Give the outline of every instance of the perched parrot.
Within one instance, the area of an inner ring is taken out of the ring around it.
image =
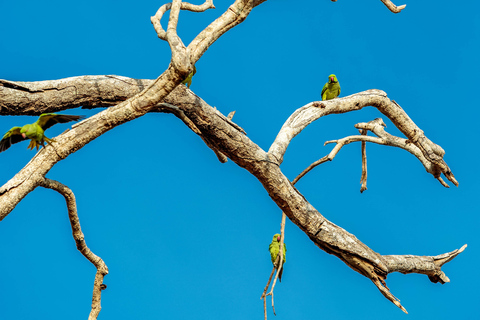
[[[275,262],[277,258],[280,248],[280,238],[281,238],[280,234],[275,234],[273,237],[272,241],[269,246],[269,249],[271,256],[272,263],[275,265]],[[281,283],[281,279],[283,271],[283,264],[285,263],[286,259],[286,246],[284,242],[283,247],[283,256],[282,269],[281,269],[278,277]]]
[[[194,65],[193,70],[182,83],[183,84],[187,85],[188,89],[190,87],[192,82],[192,78],[196,73],[196,68]]]
[[[25,125],[22,127],[14,127],[7,131],[0,142],[0,153],[6,150],[13,144],[24,140],[31,139],[30,143],[28,147],[31,151],[35,146],[38,151],[39,145],[45,146],[44,143],[56,142],[53,140],[48,138],[44,135],[44,131],[57,123],[66,123],[72,121],[77,121],[84,118],[84,116],[68,115],[50,113],[40,114],[38,120],[34,123]]]
[[[332,73],[329,77],[329,80],[324,86],[321,93],[322,99],[323,101],[333,99],[339,96],[340,94],[341,89],[338,81],[335,75]]]

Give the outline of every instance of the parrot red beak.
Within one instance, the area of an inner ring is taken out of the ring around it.
[[[333,77],[330,78],[332,83],[333,81],[334,83],[334,78]]]
[[[282,237],[278,236],[277,239],[278,242],[280,242],[280,238]]]
[[[26,138],[26,137],[25,133],[23,133],[21,134],[24,139]]]

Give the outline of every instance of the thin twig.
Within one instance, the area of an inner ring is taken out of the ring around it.
[[[268,281],[266,286],[265,287],[261,297],[262,300],[263,298],[264,304],[264,319],[267,320],[267,316],[266,299],[266,293],[270,284],[270,283],[275,271],[275,266],[274,266],[271,273]]]
[[[320,164],[333,160],[342,147],[353,142],[369,142],[388,146],[397,147],[405,150],[417,157],[419,161],[423,164],[427,172],[432,174],[444,187],[449,187],[440,176],[441,170],[437,164],[433,163],[423,155],[424,154],[420,148],[409,140],[394,136],[388,133],[384,129],[386,126],[381,118],[377,118],[367,123],[359,123],[355,125],[355,128],[362,130],[368,130],[375,134],[378,137],[363,135],[348,136],[341,139],[326,141],[324,145],[335,143],[335,146],[328,155],[314,162],[301,173],[292,181],[295,183],[307,173]],[[365,159],[365,167],[366,165],[366,157]],[[366,166],[365,168],[365,175],[366,173]]]
[[[72,232],[77,248],[97,269],[96,276],[95,276],[93,293],[92,298],[92,308],[88,320],[96,320],[101,309],[101,291],[107,287],[103,283],[104,276],[108,274],[108,268],[102,259],[96,255],[87,247],[82,230],[81,229],[79,218],[77,212],[76,202],[74,194],[70,188],[56,181],[46,178],[40,182],[40,186],[54,190],[63,195],[66,201],[70,223],[72,228]]]
[[[360,192],[363,193],[363,191],[367,190],[367,166],[366,147],[366,142],[362,141],[361,149],[362,151],[362,172],[361,179],[360,183],[362,184],[361,187]],[[367,130],[363,129],[358,131],[363,135],[367,135]]]
[[[328,161],[331,161],[328,156],[326,156],[314,162],[310,165],[295,178],[292,182],[293,185],[299,181],[302,177],[314,168],[319,165]]]
[[[262,298],[266,299],[266,296],[272,296],[272,307],[274,315],[276,315],[274,304],[274,290],[276,283],[278,277],[282,270],[283,266],[283,252],[284,244],[285,230],[286,214],[282,211],[281,232],[281,237],[279,245],[279,252],[275,261],[273,270],[266,287]],[[266,290],[267,290],[271,280],[274,271],[277,270],[271,289],[269,293],[265,295]],[[266,303],[264,300],[264,308],[265,320],[266,318]],[[275,266],[278,266],[278,270],[276,267]]]

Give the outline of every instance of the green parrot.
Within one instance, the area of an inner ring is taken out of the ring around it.
[[[35,147],[37,149],[46,142],[49,143],[56,141],[48,138],[44,135],[44,131],[57,123],[66,123],[72,121],[77,121],[84,118],[84,116],[68,115],[49,113],[41,114],[36,122],[32,124],[27,124],[22,127],[14,127],[7,131],[0,142],[0,153],[6,150],[13,144],[24,140],[31,139],[29,146],[28,147],[31,151]]]
[[[273,237],[272,241],[269,246],[269,249],[271,256],[272,263],[275,264],[280,248],[280,241],[281,235],[276,233]],[[278,277],[281,283],[281,279],[283,271],[283,264],[285,263],[286,259],[286,246],[284,242],[283,252],[283,256],[282,269],[281,269]]]
[[[187,85],[188,89],[190,87],[192,82],[192,78],[196,73],[196,68],[194,65],[193,70],[182,83],[183,84]]]
[[[341,89],[338,81],[335,75],[331,74],[329,77],[329,80],[324,86],[321,93],[322,99],[322,101],[333,99],[339,96],[340,94]]]

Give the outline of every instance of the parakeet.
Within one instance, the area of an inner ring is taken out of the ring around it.
[[[187,85],[188,89],[190,87],[192,82],[192,78],[196,73],[196,68],[194,65],[193,70],[182,83],[183,84]]]
[[[273,237],[272,241],[269,246],[269,249],[271,256],[272,263],[275,264],[280,248],[280,238],[281,238],[280,234],[275,234]],[[286,259],[286,246],[284,242],[283,247],[283,256],[282,269],[281,269],[278,277],[281,283],[281,279],[283,271],[283,264],[285,263]]]
[[[28,147],[31,151],[35,146],[38,151],[39,145],[45,146],[44,143],[54,142],[54,140],[48,138],[44,135],[44,131],[57,123],[66,123],[72,121],[77,121],[84,118],[84,116],[68,115],[50,113],[40,114],[38,120],[34,123],[25,125],[22,127],[14,127],[7,131],[0,142],[0,152],[2,152],[9,148],[13,144],[24,140],[31,139],[30,143]]]
[[[322,99],[323,101],[333,99],[339,96],[341,89],[338,81],[335,75],[331,74],[329,77],[329,80],[324,86],[321,93]]]

